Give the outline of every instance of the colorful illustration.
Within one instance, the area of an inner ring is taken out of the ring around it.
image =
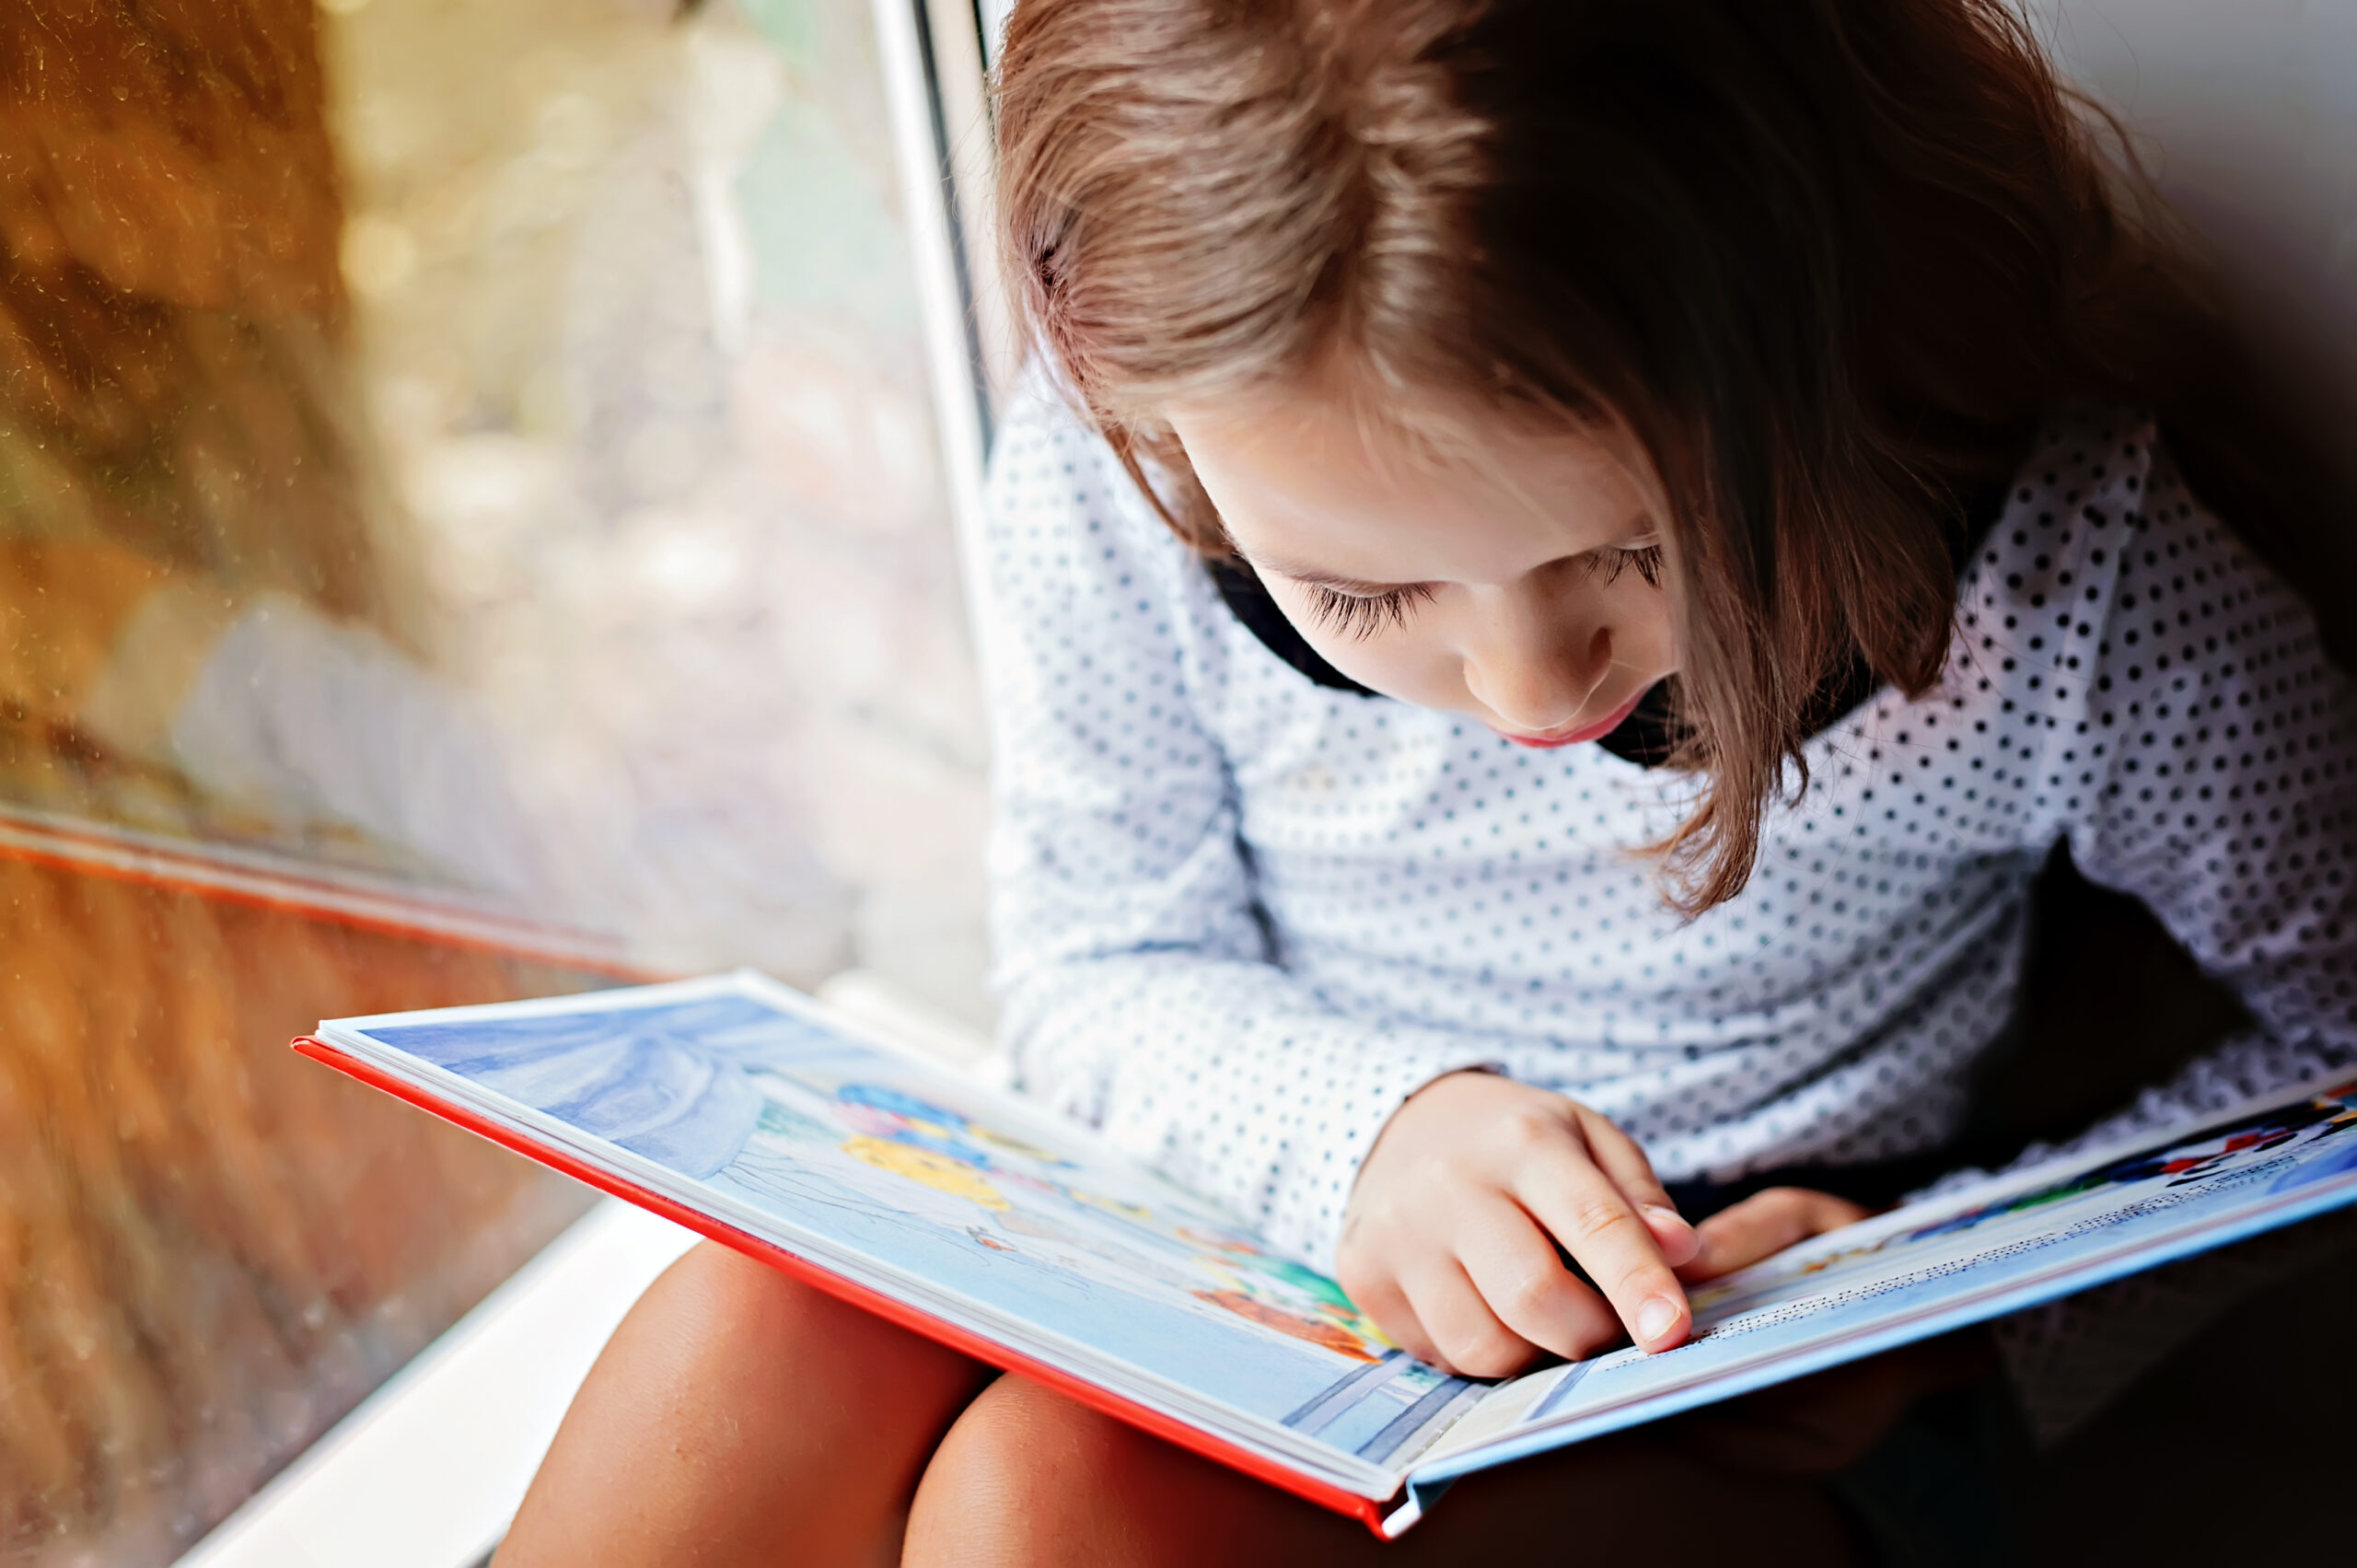
[[[1389,1344],[1354,1306],[1336,1282],[1319,1272],[1268,1252],[1242,1236],[1181,1227],[1180,1236],[1205,1248],[1198,1260],[1213,1269],[1232,1271],[1233,1283],[1224,1289],[1195,1292],[1199,1298],[1283,1332],[1362,1361],[1378,1361]]]
[[[1214,1388],[1270,1420],[1314,1405],[1329,1441],[1397,1443],[1405,1409],[1435,1414],[1464,1384],[1411,1362],[1384,1378],[1353,1384],[1354,1370],[1404,1360],[1329,1276],[1276,1253],[1201,1200],[1097,1154],[1069,1129],[1043,1118],[1015,1125],[1012,1107],[946,1074],[847,1041],[797,1012],[733,993],[634,1008],[600,1005],[532,1015],[370,1027],[368,1036],[602,1140],[936,1284],[1039,1319],[1097,1348],[1126,1347],[1147,1370]],[[1357,1423],[1331,1397],[1339,1385],[1373,1402]]]
[[[2112,1162],[2071,1179],[2004,1201],[1968,1210],[1951,1219],[1906,1233],[1910,1241],[1963,1231],[1997,1218],[2065,1202],[2104,1190],[2165,1178],[2170,1186],[2184,1186],[2240,1167],[2307,1134],[2311,1144],[2357,1130],[2357,1084],[2352,1082],[2293,1105],[2260,1111],[2207,1131],[2200,1138]]]

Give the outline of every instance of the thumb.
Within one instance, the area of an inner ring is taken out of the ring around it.
[[[1699,1246],[1693,1257],[1677,1270],[1680,1279],[1691,1284],[1743,1269],[1799,1242],[1866,1218],[1872,1211],[1832,1194],[1799,1188],[1771,1188],[1715,1214],[1696,1227]]]

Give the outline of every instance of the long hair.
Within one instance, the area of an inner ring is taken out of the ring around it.
[[[1806,784],[1803,745],[1824,719],[1815,697],[1852,658],[1914,695],[1940,677],[1956,607],[1952,541],[1965,494],[2012,474],[2042,415],[2075,396],[2163,406],[2198,377],[2203,308],[2168,252],[2115,203],[2098,130],[2003,0],[1024,0],[1009,22],[996,84],[1004,267],[1025,325],[1176,532],[1206,554],[1225,552],[1225,532],[1160,411],[1174,403],[1283,385],[1340,351],[1411,412],[1418,398],[1468,395],[1496,410],[1622,424],[1656,470],[1679,657],[1677,763],[1701,775],[1696,807],[1659,848],[1672,903],[1699,913],[1746,885],[1768,807]]]

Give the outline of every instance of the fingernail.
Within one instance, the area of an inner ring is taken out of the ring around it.
[[[1691,1229],[1691,1225],[1675,1209],[1666,1205],[1647,1204],[1642,1206],[1643,1214],[1655,1220],[1668,1223],[1683,1228]]]
[[[1649,1342],[1662,1338],[1674,1327],[1679,1318],[1679,1307],[1667,1298],[1656,1297],[1649,1300],[1639,1311],[1636,1327],[1638,1339]]]

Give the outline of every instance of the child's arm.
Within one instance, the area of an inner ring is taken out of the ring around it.
[[[2082,565],[2077,624],[2058,645],[2072,656],[2058,675],[2076,687],[2077,708],[2047,734],[2040,764],[2077,865],[2093,880],[2140,897],[2208,971],[2232,984],[2260,1027],[2232,1040],[2091,1133],[2104,1139],[2170,1124],[2357,1063],[2357,691],[2325,657],[2307,607],[2198,503],[2146,431],[2128,476],[2132,509],[2091,537],[2097,547]],[[2088,593],[2102,595],[2090,624]]]
[[[997,723],[999,811],[992,863],[1006,1039],[1021,1086],[1259,1224],[1280,1246],[1331,1268],[1347,1204],[1356,1219],[1342,1259],[1354,1297],[1411,1350],[1469,1371],[1501,1372],[1541,1348],[1573,1354],[1618,1339],[1623,1321],[1651,1348],[1678,1342],[1689,1318],[1672,1268],[1696,1249],[1636,1145],[1594,1111],[1478,1069],[1492,1064],[1478,1037],[1345,1016],[1275,963],[1239,832],[1242,804],[1214,726],[1249,724],[1226,685],[1224,609],[1201,565],[1173,541],[1100,443],[1036,385],[1013,409],[994,459],[988,563],[994,610],[987,658]],[[1607,1305],[1563,1266],[1556,1240],[1606,1287]],[[1359,1174],[1380,1132],[1380,1160]]]
[[[1216,633],[1225,614],[1205,573],[1152,516],[1106,447],[1036,381],[1012,407],[994,455],[987,568],[994,611],[985,643],[995,723],[997,816],[991,853],[1004,1035],[1021,1086],[1260,1225],[1274,1242],[1305,1260],[1329,1266],[1353,1174],[1383,1124],[1410,1095],[1443,1074],[1488,1063],[1483,1042],[1458,1033],[1348,1017],[1274,963],[1239,837],[1239,799],[1225,752],[1203,716],[1224,699],[1225,670]]]
[[[2070,475],[2079,513],[2040,519],[2030,540],[1996,540],[1978,594],[1974,676],[2002,679],[2036,748],[2024,747],[2026,799],[2091,879],[2140,897],[2207,970],[2231,983],[2258,1021],[2060,1149],[2034,1147],[2026,1162],[2179,1124],[2262,1093],[2349,1071],[2357,1061],[2357,713],[2350,680],[2325,660],[2308,609],[2190,495],[2147,425],[2104,443],[2080,429],[2044,455]],[[2165,1351],[2201,1314],[2154,1312],[2139,1303],[2192,1293],[2221,1305],[2241,1287],[2230,1255],[2217,1263],[2172,1265],[2166,1284],[2143,1277],[2000,1322],[1993,1334],[2040,1440],[2056,1438]],[[2088,985],[2134,983],[2132,975],[2087,975]]]

